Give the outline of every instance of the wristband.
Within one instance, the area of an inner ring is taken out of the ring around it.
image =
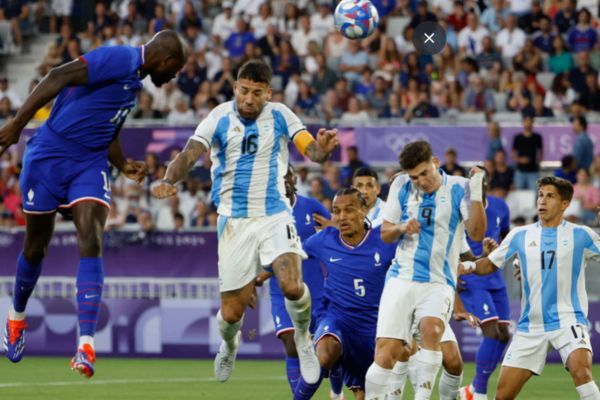
[[[484,172],[476,172],[469,180],[470,195],[471,201],[475,201],[482,202],[483,200],[483,182]]]
[[[470,273],[475,271],[476,267],[476,263],[472,261],[463,261],[462,264],[465,271],[465,273]]]

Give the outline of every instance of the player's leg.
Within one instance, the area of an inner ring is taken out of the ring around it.
[[[407,378],[413,387],[413,391],[416,392],[416,387],[418,366],[417,364],[419,348],[416,339],[413,339],[410,349],[410,356],[407,362],[397,361],[394,365],[391,376],[386,400],[402,400]],[[412,329],[415,333],[419,333],[417,331],[416,325]]]
[[[102,254],[102,236],[109,209],[105,204],[93,200],[79,201],[71,207],[74,223],[76,227],[80,257],[76,280],[79,329],[79,340],[77,353],[71,362],[71,368],[79,372],[86,377],[91,377],[94,372],[95,355],[93,338],[95,334],[101,304],[104,279],[104,274]]]
[[[533,375],[532,371],[526,369],[506,366],[503,365],[501,369],[495,397],[496,400],[512,400],[516,398],[525,384]]]
[[[450,314],[453,301],[454,292],[452,288],[446,284],[430,283],[422,283],[419,291],[417,305],[415,311],[415,317],[418,323],[421,341],[421,347],[418,362],[418,378],[417,391],[415,395],[415,399],[430,399],[437,374],[437,373],[442,364],[443,357],[441,349],[441,340]]]
[[[583,325],[578,324],[563,328],[553,334],[551,341],[554,348],[558,349],[564,364],[571,376],[581,399],[592,400],[596,400],[600,399],[600,392],[592,376],[592,351],[588,329]]]
[[[298,356],[295,345],[294,339],[294,335],[293,330],[289,330],[277,336],[282,341],[285,350],[285,354],[286,374],[291,391],[293,393],[300,377],[300,365]]]
[[[510,335],[508,330],[510,322],[510,313],[508,297],[505,288],[498,290],[468,290],[460,294],[466,309],[480,319],[483,338],[476,354],[476,372],[472,383],[461,390],[461,398],[469,400],[487,400],[487,389],[489,379],[495,370],[502,357],[510,339]]]
[[[390,390],[390,384],[393,378],[393,369],[397,361],[408,362],[410,355],[410,344],[412,340],[412,332],[411,328],[413,323],[414,306],[416,302],[415,291],[415,283],[393,277],[387,280],[381,297],[377,325],[376,343],[374,361],[368,369],[365,380],[365,398],[369,400],[383,400]]]
[[[14,362],[20,361],[23,356],[25,342],[24,333],[26,327],[25,318],[25,311],[27,303],[36,285],[42,269],[42,261],[46,254],[54,230],[55,212],[38,214],[26,213],[26,227],[24,247],[17,260],[17,267],[12,304],[9,308],[3,343],[7,358]]]
[[[318,389],[322,380],[327,374],[332,369],[339,364],[343,353],[343,349],[342,344],[344,335],[337,324],[335,318],[331,316],[324,316],[320,322],[315,334],[316,351],[320,367],[320,375],[316,383],[309,383],[301,376],[296,387],[294,394],[294,400],[306,400],[311,398]]]
[[[439,392],[440,400],[455,400],[459,394],[462,379],[463,367],[463,360],[453,331],[448,323],[441,341],[441,346],[443,357],[442,363],[443,369],[439,384]]]
[[[285,301],[282,293],[278,285],[275,281],[270,281],[269,287],[271,303],[271,311],[277,337],[283,343],[286,355],[285,360],[286,370],[286,374],[292,394],[294,393],[300,375],[299,362],[294,340],[294,330],[293,325],[285,308]]]

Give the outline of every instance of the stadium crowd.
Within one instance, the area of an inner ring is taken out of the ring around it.
[[[159,89],[148,80],[129,119],[153,120],[171,125],[194,125],[219,103],[232,99],[236,69],[246,60],[259,57],[266,59],[274,70],[273,101],[284,102],[304,120],[317,119],[347,125],[367,123],[376,119],[400,118],[409,121],[415,118],[432,118],[464,112],[483,112],[492,120],[494,112],[522,113],[523,131],[508,148],[502,148],[502,123],[489,122],[489,151],[481,156],[491,174],[490,192],[505,198],[512,189],[531,189],[540,172],[542,139],[536,132],[534,117],[571,116],[576,143],[573,155],[565,156],[557,173],[576,183],[577,219],[592,223],[594,207],[600,203],[600,155],[593,155],[584,115],[600,111],[600,45],[597,1],[551,0],[428,0],[373,0],[381,17],[377,31],[364,41],[349,41],[334,29],[333,16],[335,1],[321,0],[222,0],[136,0],[81,2],[70,0],[0,0],[0,49],[8,57],[26,51],[26,36],[36,32],[49,32],[56,35],[39,64],[30,89],[53,67],[63,64],[101,45],[140,45],[156,32],[167,27],[177,29],[190,44],[190,58],[176,79]],[[207,157],[182,184],[178,197],[171,200],[151,199],[149,185],[164,175],[165,167],[154,154],[146,155],[150,173],[142,187],[115,176],[112,187],[113,203],[107,229],[136,223],[144,230],[216,226],[216,212],[210,201],[210,162]],[[329,162],[317,175],[300,167],[298,190],[329,205],[335,191],[348,183],[353,171],[363,165],[357,148],[348,148],[349,164],[341,167]],[[0,226],[23,225],[18,178],[20,159],[7,152],[0,161]],[[423,21],[436,21],[446,29],[448,45],[433,57],[417,53],[412,42],[415,27]],[[0,120],[11,118],[23,101],[12,89],[6,77],[0,80]],[[464,174],[456,150],[448,149],[442,161],[448,174]],[[381,171],[383,199],[397,165]],[[49,116],[50,103],[34,117],[40,123]]]

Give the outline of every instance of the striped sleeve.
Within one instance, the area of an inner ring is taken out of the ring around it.
[[[587,256],[595,260],[600,260],[600,236],[593,230],[587,226],[583,226],[584,229],[589,236],[589,240],[586,244]]]
[[[306,130],[306,126],[302,123],[297,115],[285,105],[281,103],[273,103],[274,109],[278,111],[282,116],[287,126],[287,130],[289,138],[293,139],[296,134],[301,131]]]
[[[513,229],[493,252],[488,255],[488,259],[498,268],[504,268],[505,264],[519,254],[519,249],[523,247],[524,243],[524,236],[527,230],[521,229]]]
[[[216,129],[217,121],[215,114],[216,109],[214,109],[202,120],[195,130],[193,135],[190,138],[194,140],[200,142],[205,146],[207,150],[210,149],[212,141],[213,136]]]
[[[400,175],[394,179],[391,185],[386,204],[383,210],[382,216],[383,220],[396,224],[401,223],[402,208],[400,202],[400,193],[406,181],[406,177],[404,175]]]

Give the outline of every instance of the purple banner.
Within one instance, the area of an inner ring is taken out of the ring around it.
[[[388,126],[386,127],[364,127],[356,128],[354,132],[356,144],[360,151],[360,156],[363,161],[375,165],[381,165],[398,162],[398,157],[402,149],[407,143],[417,140],[427,140],[432,146],[434,154],[441,158],[446,149],[453,147],[457,150],[460,161],[480,161],[485,158],[489,141],[486,126]],[[537,126],[534,130],[542,135],[544,150],[544,161],[560,161],[563,156],[572,152],[575,137],[569,125],[559,126]],[[502,127],[502,136],[505,149],[510,153],[514,136],[523,130],[518,126]],[[588,131],[595,145],[595,153],[600,152],[600,125],[596,124],[588,126]]]
[[[115,276],[124,277],[146,276],[159,277],[217,277],[217,239],[216,232],[185,232],[181,233],[163,232],[153,232],[147,233],[137,232],[123,232],[105,233],[103,253],[105,273],[107,277]],[[79,262],[79,255],[76,232],[56,232],[53,237],[44,264],[44,276],[74,276]],[[23,244],[24,233],[0,232],[0,276],[13,276],[15,269],[15,263]]]

